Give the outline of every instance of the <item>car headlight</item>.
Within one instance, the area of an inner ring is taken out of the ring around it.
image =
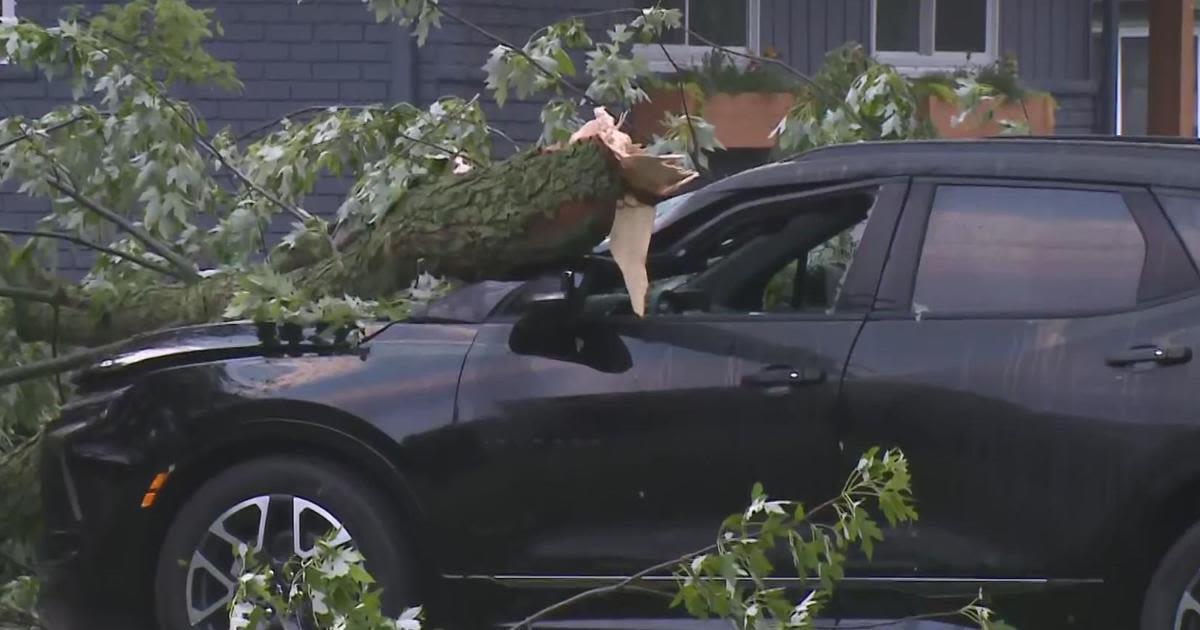
[[[95,425],[106,420],[117,400],[130,388],[126,386],[121,388],[106,390],[89,394],[71,399],[61,407],[59,419],[47,426],[47,433],[57,438],[65,438],[87,427]]]

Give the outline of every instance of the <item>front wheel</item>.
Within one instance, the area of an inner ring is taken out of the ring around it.
[[[277,570],[291,558],[312,556],[319,539],[330,536],[334,542],[358,548],[366,560],[366,566],[382,588],[385,611],[392,614],[415,602],[415,568],[402,537],[397,514],[385,496],[342,467],[319,459],[299,456],[273,456],[241,463],[222,472],[201,486],[185,503],[174,518],[161,549],[156,575],[156,611],[160,630],[228,630],[228,609],[243,567],[233,551],[239,543],[254,549],[256,557]],[[293,625],[281,621],[272,624],[282,627]]]
[[[1200,630],[1200,522],[1190,528],[1170,549],[1164,556],[1147,589],[1142,609],[1141,630]]]

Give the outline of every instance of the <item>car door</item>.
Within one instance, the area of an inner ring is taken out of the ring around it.
[[[900,446],[911,460],[913,487],[921,519],[910,527],[888,533],[872,564],[856,566],[855,575],[892,586],[930,581],[960,582],[966,593],[1013,583],[1032,587],[1097,580],[1111,569],[1112,529],[1126,500],[1142,491],[1151,457],[1195,421],[1197,371],[1191,356],[1197,345],[1195,291],[1200,285],[1195,267],[1152,194],[1145,189],[1018,181],[916,180],[906,205],[873,310],[857,343],[845,377],[847,455],[868,445]]]
[[[690,261],[681,269],[653,276],[648,316],[633,316],[622,286],[589,289],[577,321],[534,329],[548,340],[568,329],[567,343],[547,343],[548,352],[515,337],[530,333],[517,303],[512,314],[482,327],[464,365],[454,432],[460,445],[430,508],[432,519],[454,543],[446,571],[455,575],[591,577],[625,575],[712,543],[721,520],[747,505],[752,484],[760,481],[775,495],[810,500],[828,498],[837,488],[836,400],[842,370],[870,303],[907,183],[902,181],[817,192],[778,194],[716,209],[668,255]]]

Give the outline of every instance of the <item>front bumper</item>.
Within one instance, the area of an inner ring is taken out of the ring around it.
[[[159,544],[159,532],[153,512],[140,510],[139,503],[149,480],[141,466],[107,456],[67,432],[57,433],[52,429],[44,435],[40,457],[40,474],[44,531],[39,549],[39,569],[43,582],[42,610],[55,630],[153,629],[153,570]]]

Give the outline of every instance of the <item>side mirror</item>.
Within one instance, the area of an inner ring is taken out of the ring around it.
[[[666,291],[660,294],[656,308],[661,313],[709,312],[711,308],[711,298],[707,292],[698,289],[680,288]]]

